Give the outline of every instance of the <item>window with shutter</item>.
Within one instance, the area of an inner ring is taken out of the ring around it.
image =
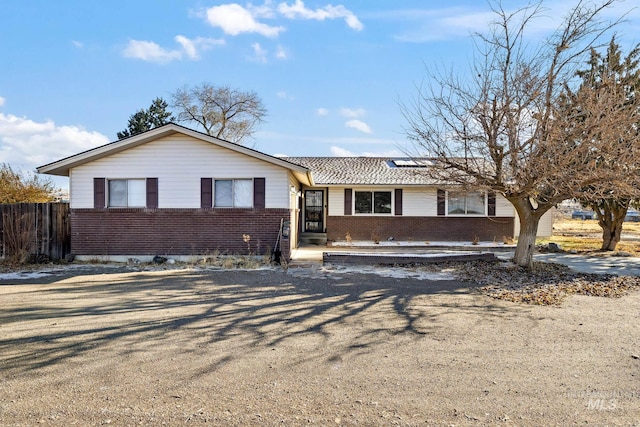
[[[98,209],[105,208],[106,202],[106,178],[94,178],[94,208]]]
[[[150,209],[154,209],[158,208],[158,178],[146,178],[146,207]]]
[[[402,189],[395,189],[394,193],[394,214],[397,216],[401,216],[402,214],[403,201],[402,199],[403,193]]]
[[[344,190],[344,215],[352,215],[352,189],[348,188]]]
[[[213,201],[213,178],[201,178],[201,208],[211,208]]]
[[[253,202],[255,209],[265,209],[265,205],[266,191],[265,187],[266,181],[265,183],[265,178],[254,178],[253,183],[254,187]]]

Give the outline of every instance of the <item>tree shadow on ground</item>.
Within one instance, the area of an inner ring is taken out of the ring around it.
[[[523,307],[501,304],[479,296],[462,301],[470,292],[467,284],[449,280],[437,281],[383,277],[373,274],[341,274],[330,277],[299,277],[273,270],[238,271],[177,270],[154,272],[138,272],[72,277],[44,285],[28,285],[0,286],[0,331],[11,331],[0,336],[0,361],[6,372],[22,372],[55,365],[68,359],[117,345],[119,353],[138,351],[141,347],[156,348],[166,345],[182,345],[185,352],[230,341],[242,343],[238,358],[255,349],[279,345],[298,336],[314,335],[322,343],[329,343],[336,328],[346,328],[353,337],[353,342],[344,346],[343,351],[361,353],[391,336],[402,335],[421,337],[438,333],[439,318],[460,311],[484,318],[501,318],[522,315]],[[229,360],[229,354],[221,356],[219,364]],[[437,300],[442,296],[454,297],[445,301]]]

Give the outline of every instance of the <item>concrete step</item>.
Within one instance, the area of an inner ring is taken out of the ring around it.
[[[300,238],[300,242],[303,244],[326,245],[327,241],[327,237],[326,233],[301,233]]]

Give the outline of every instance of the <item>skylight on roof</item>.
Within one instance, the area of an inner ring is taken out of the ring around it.
[[[433,163],[431,161],[424,159],[408,159],[392,159],[391,162],[395,167],[406,168],[424,168],[432,165]]]

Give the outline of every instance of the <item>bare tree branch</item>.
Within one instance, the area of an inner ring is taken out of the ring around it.
[[[264,121],[267,111],[261,100],[255,92],[247,92],[229,88],[225,86],[217,87],[206,82],[200,85],[190,88],[186,86],[171,93],[172,106],[177,113],[177,120],[183,122],[194,122],[201,126],[207,134],[236,143],[243,143],[254,134],[258,124]]]
[[[566,97],[567,89],[575,85],[577,68],[604,34],[619,21],[609,22],[601,17],[603,11],[618,1],[604,0],[597,3],[580,0],[553,34],[536,47],[530,46],[525,38],[527,28],[545,12],[540,1],[510,12],[499,2],[490,2],[495,19],[488,34],[475,34],[476,57],[470,67],[470,77],[457,76],[452,73],[428,72],[430,84],[418,88],[417,95],[410,104],[400,104],[407,123],[406,134],[425,155],[434,158],[440,166],[429,169],[431,177],[469,189],[491,190],[501,194],[512,203],[519,216],[521,229],[514,261],[523,266],[531,265],[539,218],[560,201],[570,198],[587,185],[614,179],[611,172],[593,160],[594,149],[603,152],[603,148],[595,148],[598,134],[621,129],[617,123],[606,131],[604,121],[587,120],[577,128],[572,120],[571,133],[567,127],[568,117],[561,117],[560,104]]]

